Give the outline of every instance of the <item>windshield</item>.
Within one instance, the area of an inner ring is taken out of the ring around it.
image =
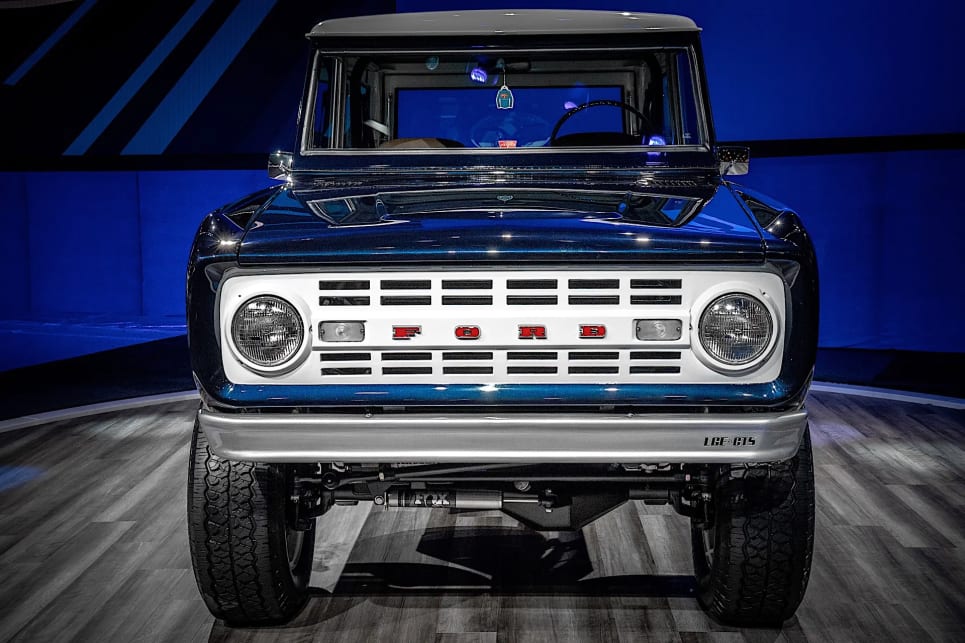
[[[319,56],[314,69],[312,109],[306,122],[304,151],[318,151],[343,148],[388,150],[482,148],[501,150],[554,147],[694,146],[703,143],[690,54],[686,47],[612,52],[509,52],[501,54],[398,54]]]

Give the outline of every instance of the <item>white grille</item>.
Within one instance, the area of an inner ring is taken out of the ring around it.
[[[724,375],[708,367],[697,342],[695,326],[706,303],[723,293],[744,290],[768,303],[780,333],[784,317],[784,288],[781,278],[769,272],[704,271],[598,270],[560,271],[545,270],[324,272],[293,274],[254,274],[238,271],[224,281],[221,301],[222,333],[237,307],[257,294],[275,294],[294,303],[311,329],[311,353],[296,369],[279,376],[261,376],[246,368],[230,349],[223,352],[226,373],[231,382],[250,384],[305,384],[480,383],[752,383],[773,381],[780,370],[782,340],[778,342],[766,362],[751,373]],[[680,339],[669,341],[640,341],[635,336],[635,319],[680,319],[683,330]],[[366,328],[363,342],[321,342],[319,324],[334,321],[362,321]],[[581,326],[605,327],[605,336],[581,337]],[[458,339],[459,327],[478,328],[478,337]],[[394,339],[397,327],[419,328],[406,339]],[[532,333],[527,337],[520,327],[542,327],[545,337]]]
[[[348,351],[344,352],[318,351],[322,377],[334,381],[343,377],[381,375],[385,381],[405,380],[413,376],[436,376],[440,375],[457,377],[476,376],[497,377],[503,382],[514,376],[522,382],[547,376],[567,375],[597,379],[601,376],[628,374],[642,377],[654,375],[674,375],[680,373],[681,350],[506,350],[472,350]]]
[[[622,279],[618,276],[598,277],[529,277],[516,274],[490,278],[477,275],[471,277],[423,278],[387,277],[341,279],[319,278],[319,305],[323,307],[395,307],[465,306],[469,307],[503,305],[510,307],[549,306],[645,306],[681,304],[681,278],[640,278]]]

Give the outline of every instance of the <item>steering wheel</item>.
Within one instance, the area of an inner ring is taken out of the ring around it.
[[[592,107],[603,106],[610,106],[617,107],[630,112],[639,118],[644,132],[651,129],[650,123],[646,116],[638,109],[634,106],[628,103],[619,101],[604,99],[600,99],[587,102],[570,109],[557,121],[552,131],[549,141],[549,146],[553,146],[557,140],[557,134],[565,122],[578,113]]]

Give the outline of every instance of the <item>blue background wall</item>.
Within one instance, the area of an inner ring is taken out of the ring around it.
[[[816,241],[822,270],[821,346],[965,352],[965,299],[959,277],[965,270],[961,248],[965,214],[958,188],[965,165],[965,149],[935,149],[780,157],[782,141],[793,154],[795,139],[908,136],[954,134],[960,142],[965,128],[965,89],[955,70],[962,56],[955,49],[965,11],[959,3],[924,0],[904,12],[888,10],[876,1],[788,3],[758,2],[720,3],[713,0],[636,2],[452,2],[400,0],[394,4],[401,11],[501,7],[560,7],[655,11],[688,14],[700,24],[719,140],[768,142],[774,157],[752,159],[751,173],[741,182],[776,197],[801,212]],[[8,163],[0,176],[0,204],[5,233],[0,236],[0,269],[4,275],[7,320],[111,319],[144,325],[183,323],[183,273],[190,240],[204,212],[270,183],[262,170],[215,170],[35,171]],[[258,168],[262,154],[291,133],[279,131],[279,123],[292,123],[304,68],[305,44],[301,36],[312,22],[284,3],[266,9],[248,1],[247,11],[269,17],[247,42],[233,43],[234,55],[212,81],[192,113],[175,106],[179,129],[162,152],[172,159],[216,153],[221,141],[245,141],[227,152],[258,155],[245,166]],[[179,73],[190,69],[232,11],[226,4],[209,40],[199,40],[177,68],[159,70],[90,150],[95,158],[122,158],[124,149],[177,85]],[[265,76],[261,51],[287,30],[284,73]],[[101,107],[94,103],[67,134],[49,139],[48,155],[60,156]],[[30,88],[31,77],[44,71],[41,63],[15,86],[0,89],[0,100]],[[272,83],[269,99],[250,96],[250,78]],[[233,103],[269,100],[271,109],[246,108],[239,124]],[[130,64],[104,90],[105,102],[129,79]],[[9,59],[0,72],[10,72],[29,50]],[[191,3],[181,2],[169,23],[174,24]],[[49,24],[52,31],[70,12],[60,7],[61,15]],[[333,10],[342,16],[356,10],[347,4]],[[47,36],[38,30],[35,46]],[[239,165],[237,156],[224,167]]]

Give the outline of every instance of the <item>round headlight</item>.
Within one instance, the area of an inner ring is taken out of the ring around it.
[[[301,317],[293,305],[281,298],[270,296],[257,296],[245,302],[234,315],[231,328],[233,342],[240,354],[255,365],[268,368],[280,366],[294,357],[298,352],[304,339],[304,327]]]
[[[710,356],[722,363],[731,366],[737,366],[751,363],[762,355],[770,344],[773,332],[773,321],[770,313],[763,303],[750,295],[739,293],[730,293],[714,300],[704,309],[699,324],[699,336],[701,344]]]

